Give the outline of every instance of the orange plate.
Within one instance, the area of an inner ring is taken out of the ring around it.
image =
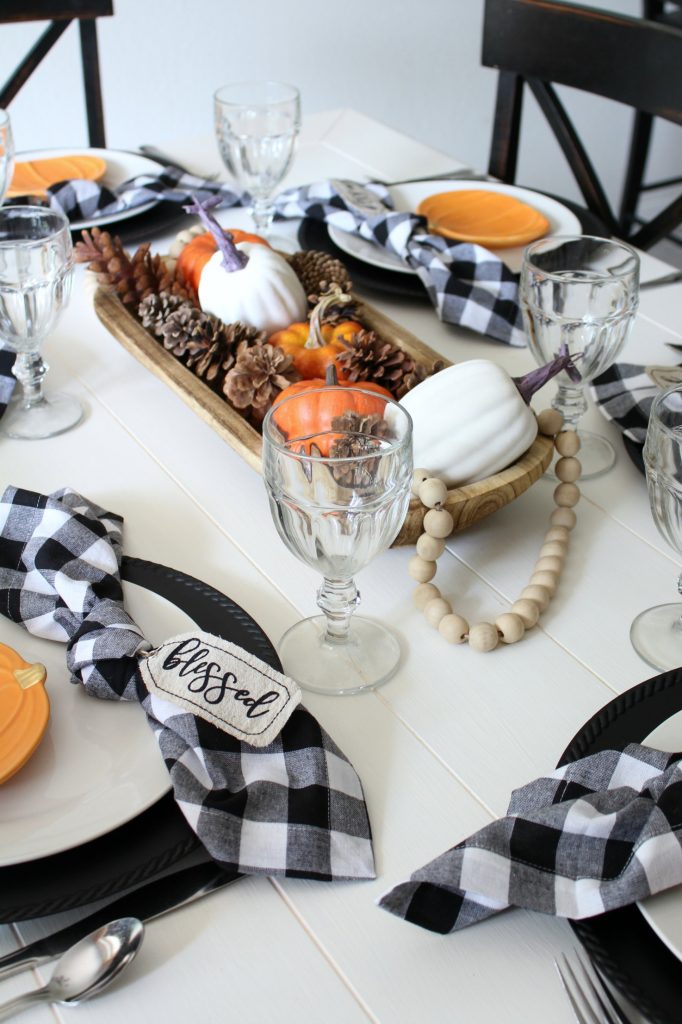
[[[430,231],[455,240],[474,243],[490,248],[499,249],[527,244],[547,233],[550,225],[546,217],[527,204],[507,194],[484,190],[462,190],[439,193],[428,197],[419,204],[416,212],[427,218]]]
[[[104,174],[107,166],[105,160],[100,157],[87,155],[71,155],[17,162],[7,195],[11,197],[28,194],[43,195],[48,187],[61,181],[75,179],[99,180]]]
[[[4,644],[0,644],[0,784],[6,781],[25,764],[37,748],[47,728],[50,710],[49,699],[44,688],[46,673],[44,666],[30,664],[24,661],[18,653]]]

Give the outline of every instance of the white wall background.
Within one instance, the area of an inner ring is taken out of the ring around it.
[[[267,77],[289,81],[300,87],[305,113],[349,105],[481,169],[486,168],[492,119],[496,73],[480,66],[483,0],[422,0],[418,3],[383,0],[185,0],[114,0],[115,16],[98,21],[108,145],[131,149],[142,143],[159,144],[183,133],[212,132],[212,92],[229,80]],[[17,150],[87,144],[77,28],[71,26],[10,106]],[[617,203],[630,131],[631,112],[612,102],[565,91],[571,111],[584,134],[609,194]],[[529,96],[526,103],[518,182],[575,198],[579,196],[557,146]],[[0,82],[5,79],[42,29],[43,23],[0,25]],[[667,178],[682,169],[682,130],[659,122],[652,152],[651,173]],[[641,0],[603,0],[594,4],[638,16]]]

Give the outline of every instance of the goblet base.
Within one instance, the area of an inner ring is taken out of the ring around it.
[[[351,695],[376,688],[389,680],[397,669],[400,659],[400,646],[395,636],[383,625],[355,615],[351,622],[347,641],[343,643],[330,642],[326,639],[327,621],[323,614],[302,620],[287,631],[279,642],[278,649],[285,673],[296,681],[303,690],[332,695]]]
[[[83,409],[79,401],[71,395],[54,393],[43,397],[40,402],[30,405],[22,404],[21,396],[11,402],[0,424],[0,433],[13,439],[28,440],[36,440],[55,436],[64,432],[79,423],[83,416]]]
[[[651,666],[660,670],[668,670],[682,666],[682,603],[672,603],[652,607],[639,614],[632,623],[630,637],[634,650]]]
[[[582,480],[597,477],[607,472],[614,466],[617,456],[614,447],[607,439],[600,435],[587,431],[577,430],[581,445],[577,457],[580,461],[582,467],[580,476]],[[553,465],[547,472],[551,477],[556,478]]]

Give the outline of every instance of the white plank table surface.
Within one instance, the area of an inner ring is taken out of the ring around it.
[[[266,1022],[442,1021],[535,1024],[572,1020],[552,965],[552,957],[575,944],[566,922],[515,910],[456,935],[441,937],[395,919],[374,906],[379,894],[507,808],[510,790],[552,767],[578,728],[613,696],[653,674],[629,646],[629,623],[640,610],[673,597],[677,558],[658,535],[650,517],[644,480],[628,460],[617,432],[591,407],[583,424],[613,438],[619,459],[611,473],[584,484],[574,539],[558,593],[541,622],[521,643],[486,656],[446,645],[413,608],[407,564],[413,549],[390,549],[359,575],[364,610],[396,628],[405,653],[396,678],[376,692],[346,699],[306,695],[305,702],[354,763],[363,782],[374,832],[378,877],[374,883],[336,884],[248,878],[150,926],[139,959],[105,996],[78,1008],[36,1008],[23,1015],[27,1024],[79,1020],[96,1024]],[[46,492],[68,485],[125,517],[125,552],[187,572],[230,596],[256,619],[274,642],[299,617],[313,613],[317,577],[284,549],[271,522],[262,480],[164,385],[129,356],[95,318],[83,268],[78,268],[72,301],[45,350],[51,366],[48,385],[65,387],[82,398],[88,412],[81,426],[57,438],[28,444],[0,438],[1,482]],[[543,479],[514,503],[465,533],[453,536],[439,565],[438,583],[470,621],[492,618],[511,603],[529,577],[551,507],[552,483]],[[456,168],[458,162],[350,110],[308,117],[288,184],[331,176],[404,178]],[[371,301],[452,361],[485,355],[518,374],[534,366],[531,356],[440,323],[429,305],[369,294]],[[622,358],[654,364],[677,361],[664,341],[682,341],[682,284],[644,292],[636,325]],[[0,954],[81,916],[81,911],[0,928]],[[221,170],[214,141],[186,138],[172,152],[202,174]],[[0,983],[0,1000],[40,982],[32,974]],[[27,642],[19,628],[0,619],[0,639],[21,649]],[[670,268],[646,254],[642,260],[642,279],[653,278]],[[246,211],[231,211],[220,218],[236,227],[249,225]],[[152,239],[157,251],[166,251],[172,235]],[[536,404],[544,408],[552,396],[548,387]]]

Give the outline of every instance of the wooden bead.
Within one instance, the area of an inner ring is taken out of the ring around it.
[[[425,533],[418,538],[416,545],[417,554],[427,561],[436,561],[444,551],[445,545],[445,540],[429,536]]]
[[[527,598],[535,602],[541,612],[545,610],[549,603],[551,596],[548,589],[537,584],[525,586],[521,593],[521,598]]]
[[[560,507],[553,510],[550,520],[553,527],[560,526],[570,531],[575,527],[577,520],[576,514],[572,508]]]
[[[559,541],[567,546],[570,538],[570,531],[566,526],[551,526],[545,534],[544,544],[546,544],[555,541]]]
[[[413,600],[415,607],[422,612],[427,602],[441,596],[440,591],[434,584],[427,582],[419,584],[416,588],[413,595]]]
[[[431,580],[435,576],[437,569],[436,561],[428,561],[422,558],[418,555],[414,555],[408,564],[408,574],[415,580],[420,583],[425,583]]]
[[[568,547],[566,542],[554,541],[547,541],[542,546],[540,550],[539,557],[557,557],[564,559],[567,553]]]
[[[432,475],[426,470],[419,468],[413,469],[412,480],[412,493],[417,496],[420,485]]]
[[[433,508],[444,503],[447,496],[447,487],[443,481],[434,477],[430,477],[421,483],[417,491],[419,499],[427,508]]]
[[[474,650],[480,652],[487,652],[496,648],[499,640],[497,629],[493,624],[485,622],[481,622],[470,628],[468,644]]]
[[[565,456],[570,457],[575,456],[580,449],[580,440],[575,431],[567,430],[559,433],[555,440],[555,446],[556,450],[560,456]]]
[[[510,612],[506,612],[497,617],[495,621],[495,626],[501,635],[500,638],[503,643],[510,644],[518,642],[523,636],[525,632],[525,627],[524,622],[520,615]]]
[[[448,643],[455,644],[460,644],[464,642],[469,631],[469,624],[464,618],[455,613],[451,613],[444,616],[440,621],[438,625],[438,630],[440,634]]]
[[[452,613],[452,608],[449,602],[441,597],[439,597],[427,602],[424,608],[424,615],[428,624],[434,628],[438,628],[440,621],[447,615]]]
[[[547,589],[551,597],[553,597],[558,586],[559,577],[557,573],[546,570],[536,570],[532,575],[529,584],[530,586],[539,585]]]
[[[423,524],[425,532],[431,537],[440,538],[445,538],[451,534],[454,527],[454,520],[451,514],[445,509],[430,509],[424,517]]]
[[[562,572],[564,564],[564,559],[556,556],[545,556],[539,558],[536,564],[534,571],[548,571],[558,575]]]
[[[526,598],[520,598],[512,605],[511,612],[518,615],[522,620],[526,629],[531,628],[538,622],[540,611],[538,604],[533,600]]]
[[[553,495],[555,503],[558,507],[572,508],[577,504],[580,499],[581,493],[579,487],[574,483],[560,483],[556,488]]]
[[[562,457],[556,463],[555,468],[555,472],[558,479],[563,482],[574,482],[578,480],[581,474],[582,468],[580,461],[576,458],[572,457]]]
[[[541,434],[553,437],[559,433],[563,425],[563,417],[556,409],[548,408],[540,412],[537,416],[538,429]]]

